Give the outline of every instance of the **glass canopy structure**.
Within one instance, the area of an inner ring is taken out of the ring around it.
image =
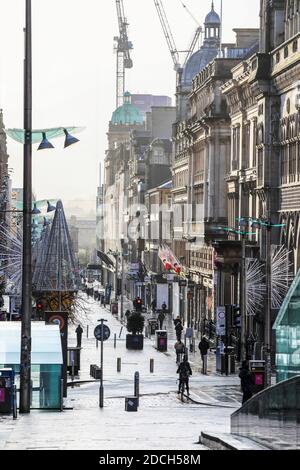
[[[60,409],[61,403],[61,389],[62,367],[63,362],[61,340],[59,325],[47,325],[37,322],[32,324],[32,356],[31,354],[32,401],[31,408],[36,409]],[[0,369],[7,368],[13,368],[16,374],[16,378],[17,388],[19,388],[20,360],[21,334],[21,322],[1,322],[0,335]]]
[[[300,374],[300,269],[295,278],[283,303],[273,327],[276,331],[276,355],[277,383]]]

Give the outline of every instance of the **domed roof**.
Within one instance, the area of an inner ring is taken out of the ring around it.
[[[112,124],[117,125],[126,125],[143,124],[144,120],[138,108],[137,108],[131,104],[131,95],[128,91],[124,95],[124,104],[120,107],[115,110],[112,116]]]
[[[202,46],[199,50],[192,55],[188,61],[184,69],[182,77],[182,85],[191,87],[193,78],[205,68],[218,54],[218,47],[206,47]]]
[[[205,25],[210,24],[221,24],[221,21],[219,15],[215,12],[214,8],[214,4],[212,1],[212,8],[210,12],[206,17],[205,20]]]

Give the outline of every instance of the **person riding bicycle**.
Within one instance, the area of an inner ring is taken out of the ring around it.
[[[180,364],[177,370],[177,373],[179,373],[179,386],[178,393],[182,392],[181,391],[181,387],[185,384],[187,392],[187,395],[189,395],[189,376],[192,375],[192,371],[189,363],[186,357],[186,355],[183,360]]]

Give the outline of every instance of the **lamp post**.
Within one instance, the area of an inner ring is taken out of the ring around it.
[[[69,134],[69,130],[76,130],[76,128],[64,128],[46,129],[34,131],[32,128],[32,15],[31,0],[25,0],[25,47],[24,70],[24,129],[9,129],[5,131],[11,138],[23,144],[23,242],[22,275],[22,311],[21,334],[20,377],[20,413],[30,413],[31,379],[31,326],[32,304],[32,233],[31,235],[32,223],[32,144],[42,139],[39,149],[54,148],[47,139],[47,133],[53,138],[65,134],[65,148],[79,140]]]
[[[25,50],[24,73],[24,128],[25,134],[23,154],[23,225],[23,250],[22,273],[22,308],[21,341],[20,376],[20,413],[30,413],[31,373],[31,326],[32,304],[32,265],[31,229],[32,193],[32,40],[31,17],[31,0],[26,0]]]

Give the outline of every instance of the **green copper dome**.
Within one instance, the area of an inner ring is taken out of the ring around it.
[[[112,123],[116,125],[126,125],[143,124],[143,118],[140,112],[136,107],[131,104],[131,95],[128,91],[124,95],[124,103],[121,107],[117,108],[114,112],[112,116]]]

